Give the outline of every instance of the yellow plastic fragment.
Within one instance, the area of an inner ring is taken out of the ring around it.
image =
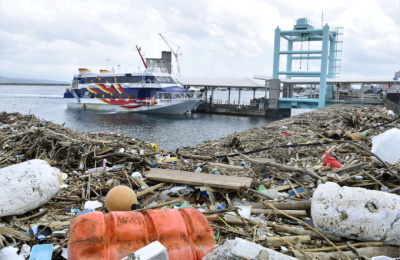
[[[154,148],[156,153],[157,151],[158,153],[158,146],[154,143],[150,143],[150,146]]]

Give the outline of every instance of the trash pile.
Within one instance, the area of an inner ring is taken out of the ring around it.
[[[399,257],[400,253],[400,126],[400,117],[380,106],[358,106],[347,105],[329,107],[298,115],[191,147],[185,147],[172,151],[158,150],[157,144],[150,144],[131,137],[107,133],[83,133],[28,115],[0,113],[0,249],[0,260],[7,255],[20,259],[76,259],[77,254],[100,254],[95,257],[113,252],[116,259],[148,259],[157,255],[158,259],[177,259],[181,253],[194,259],[339,259],[370,258],[376,256]],[[97,242],[109,233],[119,241],[142,241],[134,245],[109,241],[106,246]],[[176,243],[183,243],[178,251]]]

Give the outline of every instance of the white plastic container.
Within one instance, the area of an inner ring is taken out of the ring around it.
[[[400,159],[400,129],[393,128],[377,136],[372,138],[372,147],[371,152],[377,155],[379,158],[388,163],[393,164]],[[372,156],[372,159],[377,162],[380,162],[376,157]]]

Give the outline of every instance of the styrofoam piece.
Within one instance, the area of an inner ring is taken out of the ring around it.
[[[95,209],[103,206],[104,205],[100,202],[96,200],[97,201],[86,201],[84,205],[84,209],[87,210],[85,209],[90,209],[95,210]]]
[[[313,195],[311,207],[311,214],[315,227],[320,231],[338,235],[342,237],[364,241],[381,241],[387,244],[400,245],[400,196],[379,191],[369,190],[363,188],[341,187],[337,183],[328,182],[318,186]]]
[[[250,218],[251,214],[251,208],[253,207],[249,206],[236,206],[240,209],[238,211],[239,215],[245,218]]]
[[[141,257],[138,259],[143,260],[168,260],[168,254],[167,250],[160,242],[156,241],[153,242],[138,250],[134,253],[135,257]]]
[[[296,258],[291,257],[275,251],[264,247],[246,240],[236,237],[233,245],[231,248],[231,254],[235,256],[240,257],[244,259],[248,259],[253,260],[259,259],[258,257],[261,251],[267,250],[269,257],[268,259],[281,260],[295,260]]]
[[[60,249],[62,250],[61,256],[65,259],[68,259],[68,250],[69,249],[65,248]]]
[[[376,257],[372,257],[371,260],[395,260],[397,259],[385,256],[374,256]]]
[[[25,259],[22,255],[18,255],[16,252],[18,251],[18,248],[15,248],[11,246],[7,246],[9,247],[2,248],[0,251],[0,260],[25,260]]]
[[[400,129],[393,128],[381,134],[372,138],[372,145],[371,152],[377,155],[379,158],[388,163],[393,164],[400,159],[400,151],[399,147],[400,143]],[[379,160],[373,156],[371,157],[374,161],[379,162]]]
[[[49,201],[57,193],[59,189],[57,174],[59,170],[50,166],[46,161],[35,159],[0,169],[0,217],[11,215],[20,215],[37,208]]]

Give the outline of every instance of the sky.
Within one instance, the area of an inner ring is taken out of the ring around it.
[[[252,77],[256,75],[272,76],[274,41],[274,30],[278,26],[283,30],[292,30],[297,18],[310,18],[316,26],[327,23],[331,26],[344,27],[341,78],[362,77],[393,77],[395,72],[400,71],[400,0],[304,0],[300,1],[292,0],[199,0],[193,1],[173,0],[36,0],[0,0],[0,76],[70,81],[79,68],[87,68],[93,71],[113,68],[118,72],[135,72],[144,68],[135,46],[139,46],[146,58],[161,58],[161,52],[170,50],[159,34],[163,35],[175,52],[180,47],[182,54],[178,56],[181,76],[190,77]],[[305,58],[293,62],[293,70],[314,70],[319,68],[319,63]],[[304,42],[294,48],[302,49],[318,47]],[[280,68],[285,68],[285,59],[281,58]],[[177,66],[174,59],[172,68],[176,74]],[[281,39],[282,49],[286,49],[286,42]]]

